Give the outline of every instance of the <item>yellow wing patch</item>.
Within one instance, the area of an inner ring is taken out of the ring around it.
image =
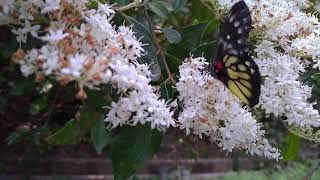
[[[223,58],[223,62],[226,63],[227,59],[228,59],[229,55],[225,55]]]
[[[237,81],[235,81],[235,82],[237,86],[240,90],[247,98],[251,98],[252,94],[251,91],[239,82]]]
[[[238,72],[233,70],[229,68],[228,67],[227,72],[228,76],[232,79],[239,79],[239,78],[248,80],[250,79],[250,75],[246,74],[248,73],[242,72]]]
[[[247,97],[246,99],[246,97],[241,91],[235,83],[234,81],[230,80],[228,82],[228,89],[237,96],[238,96],[240,100],[247,104],[249,104],[249,101]]]
[[[240,80],[240,83],[247,87],[247,88],[251,89],[252,87],[251,83],[248,81],[244,80]]]
[[[247,69],[247,67],[242,64],[239,64],[238,67],[239,70],[242,71],[246,71]]]
[[[238,60],[238,58],[234,56],[229,56],[226,61],[225,63],[225,67],[228,67],[232,64],[236,63]]]

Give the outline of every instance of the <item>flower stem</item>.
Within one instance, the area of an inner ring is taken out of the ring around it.
[[[150,0],[135,0],[131,3],[123,6],[117,7],[114,8],[115,11],[123,11],[138,7],[145,6],[148,2]]]
[[[149,29],[154,42],[155,42],[156,49],[160,56],[160,60],[164,67],[168,76],[168,78],[174,86],[176,83],[176,81],[172,75],[166,61],[164,53],[159,43],[156,38],[156,36],[154,32],[154,28],[152,24],[148,13],[145,7],[144,10],[145,18],[149,26]]]

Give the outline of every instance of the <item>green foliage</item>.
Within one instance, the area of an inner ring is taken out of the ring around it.
[[[100,121],[99,119],[91,129],[91,140],[97,153],[100,154],[101,154],[102,150],[108,145],[110,137],[109,138],[109,133],[108,133],[104,122],[102,118]]]
[[[170,14],[167,8],[163,3],[162,1],[154,0],[152,0],[149,4],[150,9],[156,14],[160,17],[164,19],[167,19],[170,15]]]
[[[184,58],[188,57],[190,52],[191,52],[199,46],[204,33],[207,27],[207,23],[205,22],[203,23],[201,23],[187,27],[182,30],[181,35],[182,39],[180,43],[173,45],[170,46],[168,52],[170,54],[178,58],[183,60]]]
[[[47,138],[48,143],[54,145],[65,145],[76,144],[79,140],[79,127],[77,122],[73,119],[66,123],[64,127],[63,127],[53,134]]]
[[[300,138],[297,136],[291,133],[288,133],[286,144],[283,151],[283,158],[285,161],[294,160],[297,158],[298,158],[300,147]]]
[[[163,28],[162,30],[166,37],[169,42],[169,43],[174,44],[178,44],[181,40],[181,36],[179,32],[173,29],[169,28]]]
[[[25,79],[27,78],[22,78],[15,82],[13,82],[11,83],[11,87],[12,87],[10,91],[10,95],[13,96],[21,96],[29,94],[35,91],[35,82],[31,78]]]
[[[66,125],[52,135],[48,137],[48,143],[52,145],[66,145],[75,144],[81,141],[82,139],[91,129],[97,122],[101,121],[101,117],[104,117],[104,112],[103,107],[110,104],[111,100],[109,88],[107,88],[97,91],[88,91],[88,97],[84,103],[80,110],[80,116],[78,120],[73,119],[69,121]],[[100,140],[95,140],[98,141]]]
[[[31,105],[30,110],[29,109],[30,114],[35,115],[37,115],[38,114],[48,106],[48,97],[44,95],[40,97],[33,101]]]
[[[174,12],[175,11],[176,12],[180,10],[186,5],[187,1],[188,0],[174,0],[172,4]]]
[[[12,145],[20,143],[26,143],[30,145],[34,145],[38,146],[46,144],[45,143],[45,138],[50,132],[50,130],[48,128],[44,127],[37,127],[39,128],[27,129],[23,129],[23,128],[11,133],[6,139],[8,145]]]
[[[117,131],[112,139],[111,146],[111,155],[113,170],[114,177],[118,180],[126,179],[131,176],[143,167],[143,166],[152,156],[158,150],[161,143],[161,139],[162,137],[160,133],[156,130],[151,130],[150,125],[139,125],[131,127],[123,127]]]

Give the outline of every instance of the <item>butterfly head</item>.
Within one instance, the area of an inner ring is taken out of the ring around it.
[[[209,65],[209,71],[212,76],[221,80],[222,81],[224,81],[224,79],[222,75],[224,71],[225,66],[223,62],[219,60],[214,60],[212,64]]]

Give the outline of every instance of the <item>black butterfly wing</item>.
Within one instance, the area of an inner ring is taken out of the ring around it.
[[[217,58],[221,58],[227,49],[231,53],[236,56],[241,56],[245,55],[250,52],[251,47],[249,41],[248,42],[249,33],[251,29],[251,24],[252,24],[250,11],[244,1],[240,1],[234,5],[228,13],[221,24],[220,29],[220,34],[218,42],[217,50],[216,55]]]
[[[258,67],[256,64],[248,54],[251,48],[248,38],[251,27],[251,16],[248,8],[244,1],[240,1],[234,5],[228,13],[221,25],[220,30],[220,35],[217,46],[215,58],[213,64],[214,69],[212,70],[217,77],[229,88],[231,92],[238,96],[241,101],[252,107],[258,103],[261,90],[261,79]]]

